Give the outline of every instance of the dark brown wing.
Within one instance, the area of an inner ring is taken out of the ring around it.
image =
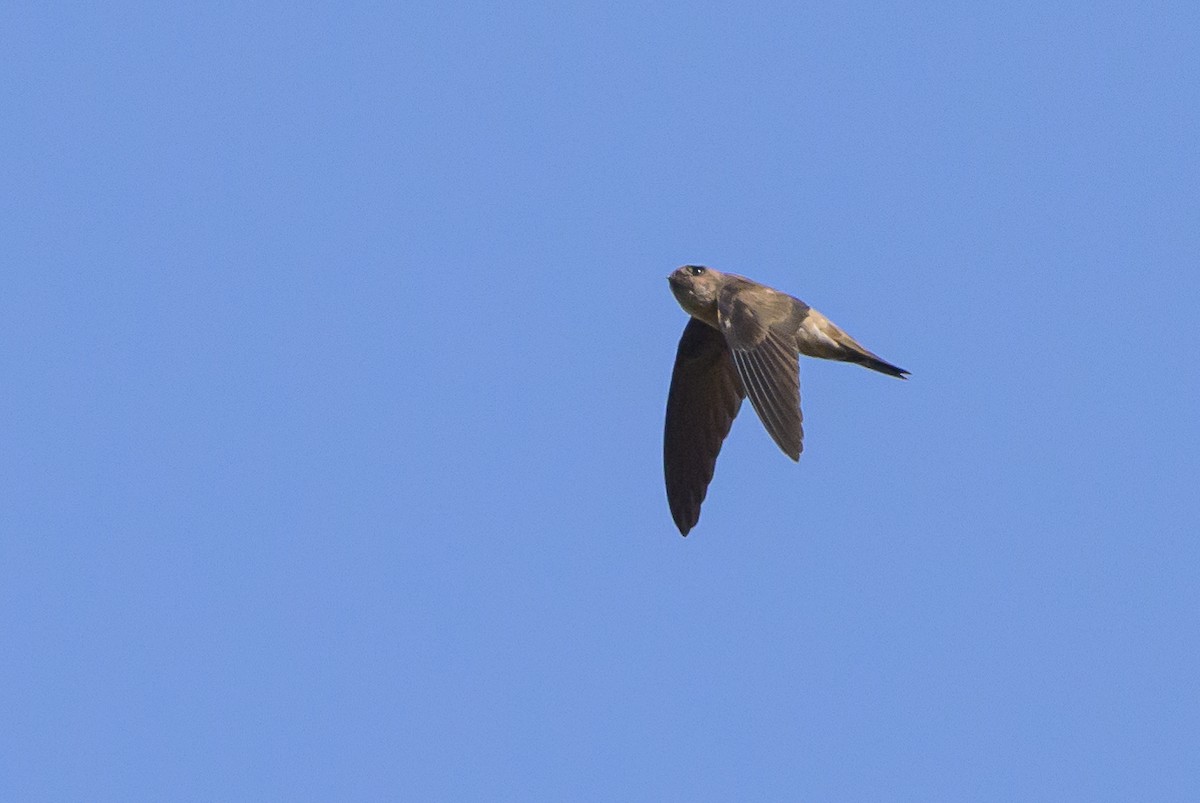
[[[777,445],[793,460],[798,460],[803,447],[803,435],[796,332],[808,309],[803,303],[787,295],[747,281],[727,284],[718,301],[719,320],[731,351],[732,361],[761,421]]]
[[[686,536],[697,521],[721,446],[740,407],[744,394],[724,336],[717,330],[694,318],[688,322],[679,343],[667,404],[664,438],[664,469],[667,497],[673,518],[682,535]]]

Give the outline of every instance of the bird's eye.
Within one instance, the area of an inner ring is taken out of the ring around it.
[[[701,266],[688,266],[688,272],[693,276],[698,276],[705,273],[706,269]]]

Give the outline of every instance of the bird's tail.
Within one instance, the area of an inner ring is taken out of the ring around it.
[[[797,334],[797,345],[800,352],[812,356],[855,363],[887,375],[904,379],[909,372],[882,359],[862,346],[848,334],[834,324],[822,314],[810,308]]]
[[[864,347],[842,330],[831,324],[829,328],[832,332],[832,338],[839,347],[839,353],[833,356],[837,359],[858,364],[875,371],[899,378],[904,379],[910,372],[886,361],[876,355]]]
[[[875,371],[905,380],[910,372],[883,360],[865,349],[859,352],[848,355],[847,360],[864,366]]]

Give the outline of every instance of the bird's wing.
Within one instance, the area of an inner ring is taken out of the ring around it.
[[[740,379],[761,421],[777,445],[793,460],[797,460],[803,448],[802,414],[800,404],[798,353],[795,334],[808,309],[803,303],[789,296],[760,285],[736,283],[723,288],[718,301],[718,317]]]
[[[691,318],[679,342],[667,404],[664,438],[664,468],[667,496],[673,519],[684,537],[698,520],[701,506],[712,477],[718,453],[745,396],[724,335],[698,319]]]

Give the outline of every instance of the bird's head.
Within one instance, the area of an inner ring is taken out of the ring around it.
[[[678,268],[667,277],[672,291],[680,305],[692,316],[711,322],[715,325],[717,301],[722,282],[722,273],[704,266],[686,265]]]

